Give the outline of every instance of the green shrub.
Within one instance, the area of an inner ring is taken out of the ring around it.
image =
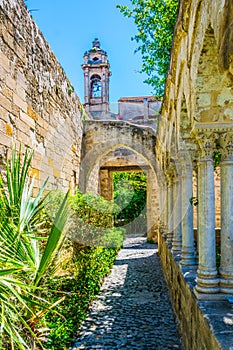
[[[21,165],[21,153],[12,152],[12,161],[7,163],[7,184],[0,175],[0,206],[1,210],[0,237],[0,309],[1,317],[0,348],[29,350],[37,348],[44,349],[66,349],[70,344],[74,333],[84,318],[90,303],[98,291],[105,275],[109,273],[115,259],[117,250],[121,247],[124,236],[124,230],[112,227],[114,211],[118,208],[113,202],[109,202],[100,197],[88,194],[84,195],[78,192],[73,198],[58,191],[53,191],[46,196],[42,197],[45,184],[36,197],[32,199],[33,180],[28,177],[28,173],[32,157],[32,152],[26,151]],[[74,250],[73,238],[77,239],[78,249]]]
[[[78,191],[75,196],[70,197],[70,204],[72,209],[72,213],[69,218],[67,226],[68,232],[66,241],[60,257],[69,251],[71,243],[73,247],[72,255],[68,253],[68,260],[64,259],[58,274],[55,278],[49,279],[48,278],[46,288],[43,293],[45,297],[50,299],[52,303],[55,303],[63,297],[63,301],[56,306],[56,314],[53,310],[44,316],[43,322],[49,330],[45,347],[52,350],[58,349],[67,349],[71,342],[75,332],[85,318],[90,303],[98,292],[103,279],[110,271],[115,259],[117,251],[121,248],[124,238],[125,229],[112,227],[113,217],[113,212],[118,207],[112,202],[107,201],[100,197],[89,193],[83,195]],[[50,216],[53,217],[53,210],[58,207],[63,195],[58,192],[53,192],[48,197],[49,201],[46,207]]]
[[[103,248],[84,247],[79,250],[79,254],[66,264],[68,265],[64,267],[69,273],[69,275],[56,277],[49,281],[47,287],[50,291],[49,296],[52,302],[56,302],[62,295],[65,300],[57,305],[57,315],[52,312],[45,315],[45,323],[50,330],[47,342],[45,344],[45,348],[52,350],[61,350],[68,349],[73,339],[75,333],[83,320],[85,319],[88,308],[91,302],[98,292],[103,279],[110,271],[115,259],[116,254],[116,250]]]

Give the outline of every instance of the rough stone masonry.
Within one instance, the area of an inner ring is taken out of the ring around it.
[[[62,68],[28,11],[23,0],[1,0],[0,5],[1,16],[0,27],[0,157],[0,162],[4,162],[7,153],[10,154],[13,144],[18,149],[19,145],[33,147],[35,151],[31,171],[36,180],[35,185],[35,191],[39,188],[45,179],[49,176],[48,189],[59,188],[65,190],[78,183],[82,133],[82,118],[84,118],[84,112],[81,104]]]

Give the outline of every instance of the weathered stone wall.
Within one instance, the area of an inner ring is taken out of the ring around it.
[[[156,98],[151,96],[142,96],[138,97],[124,97],[119,99],[118,102],[118,107],[119,119],[124,120],[133,120],[142,119],[147,120],[150,118],[154,118],[159,115],[159,112],[161,107],[162,101],[160,100],[156,100]]]
[[[183,267],[183,272],[181,269],[179,263],[179,258],[172,254],[166,243],[159,233],[159,253],[163,267],[164,273],[168,284],[170,288],[171,299],[177,316],[179,320],[183,339],[186,350],[227,350],[231,349],[233,332],[231,324],[232,307],[227,300],[219,302],[213,301],[197,301],[193,292],[193,288],[195,284],[196,270],[198,268]]]
[[[100,194],[100,168],[99,161],[94,167],[92,170],[89,178],[87,184],[86,192],[90,192],[96,194]]]
[[[82,132],[82,106],[78,97],[73,91],[71,84],[49,46],[28,11],[23,0],[1,0],[0,5],[0,116],[0,154],[3,160],[15,144],[18,150],[20,144],[36,149],[30,174],[36,178],[35,186],[39,187],[48,175],[49,177],[49,188],[55,188],[66,189],[78,183]]]

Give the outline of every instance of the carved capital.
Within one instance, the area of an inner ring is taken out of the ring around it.
[[[228,160],[233,161],[233,132],[228,132],[220,134],[219,143],[221,148],[220,153],[221,151],[221,161],[223,161]]]
[[[210,131],[201,132],[196,134],[196,140],[198,144],[199,148],[199,154],[200,160],[204,159],[208,160],[212,160],[213,154],[216,148],[216,141],[219,137],[219,134],[210,130]]]

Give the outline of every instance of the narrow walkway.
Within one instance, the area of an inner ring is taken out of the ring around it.
[[[152,349],[156,350],[165,349],[182,349],[180,341],[176,331],[176,324],[174,320],[171,305],[169,301],[168,290],[163,275],[160,261],[156,253],[156,245],[146,243],[146,237],[134,236],[128,236],[124,243],[124,248],[119,253],[110,275],[105,280],[98,297],[93,303],[87,318],[84,322],[79,333],[72,350],[83,349],[107,349],[111,350],[118,349],[134,349],[141,350]]]

